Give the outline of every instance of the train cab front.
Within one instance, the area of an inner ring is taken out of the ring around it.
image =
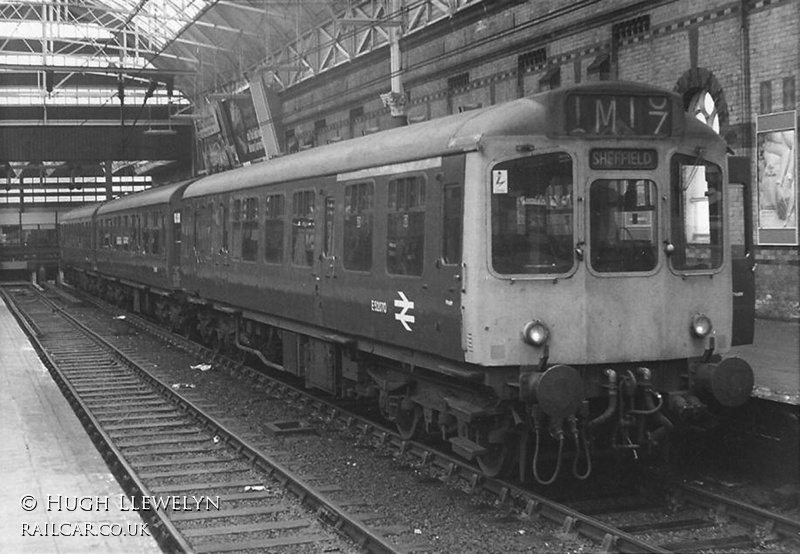
[[[753,370],[743,359],[721,357],[730,348],[733,323],[728,196],[725,175],[726,153],[724,141],[697,121],[685,120],[680,100],[665,93],[634,89],[629,92],[587,89],[566,94],[551,112],[563,116],[549,120],[563,126],[543,136],[482,143],[485,181],[464,199],[486,225],[465,227],[465,242],[488,245],[484,251],[465,254],[465,340],[467,361],[486,366],[519,365],[519,378],[513,388],[517,402],[512,419],[529,432],[528,442],[519,448],[521,459],[539,483],[551,483],[568,459],[577,478],[589,477],[592,454],[602,449],[637,457],[656,451],[679,427],[706,425],[717,409],[741,407],[753,391]]]

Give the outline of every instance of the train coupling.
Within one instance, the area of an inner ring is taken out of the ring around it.
[[[719,362],[699,361],[690,365],[689,372],[689,382],[691,392],[699,396],[710,395],[722,406],[731,408],[741,406],[750,398],[754,384],[754,376],[752,368],[745,360],[737,357],[730,357]]]

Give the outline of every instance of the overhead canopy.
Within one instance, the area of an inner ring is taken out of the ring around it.
[[[102,84],[115,88],[118,79],[139,83],[138,97],[143,97],[152,78],[157,84],[156,102],[168,89],[192,98],[213,91],[226,82],[240,78],[244,72],[259,67],[270,54],[279,51],[302,34],[345,11],[350,3],[344,0],[0,0],[0,104],[5,104],[2,97],[10,94],[7,86],[28,86],[31,90],[52,88],[51,97],[63,96],[77,87]],[[45,70],[51,70],[55,77],[46,77]]]

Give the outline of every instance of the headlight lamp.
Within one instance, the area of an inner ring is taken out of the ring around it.
[[[710,334],[713,328],[710,318],[703,314],[695,314],[692,318],[690,327],[692,335],[697,338],[703,338]]]
[[[534,346],[539,347],[543,346],[548,341],[550,332],[547,326],[542,322],[538,320],[532,320],[525,325],[523,329],[523,339],[528,343]]]

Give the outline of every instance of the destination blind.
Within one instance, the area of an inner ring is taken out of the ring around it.
[[[567,97],[565,105],[566,115],[567,134],[575,136],[658,137],[669,137],[672,131],[672,105],[667,95],[620,95],[598,94],[574,94]]]

